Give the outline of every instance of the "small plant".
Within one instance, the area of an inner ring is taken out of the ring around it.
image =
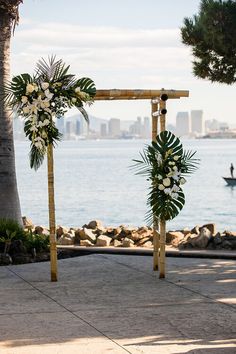
[[[4,236],[0,236],[0,242],[3,242],[5,244],[4,247],[4,255],[8,254],[12,241],[12,240],[16,235],[16,231],[12,232],[10,230],[6,230],[6,232]]]
[[[32,251],[34,248],[36,252],[48,251],[49,249],[49,236],[47,235],[42,234],[40,235],[34,233],[30,230],[26,235],[26,240],[25,238],[24,244],[26,247],[28,251]]]

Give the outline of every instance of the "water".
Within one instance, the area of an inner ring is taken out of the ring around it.
[[[90,141],[61,141],[55,151],[55,190],[56,218],[57,224],[78,227],[93,219],[99,219],[107,226],[116,226],[122,224],[138,226],[145,225],[146,199],[148,185],[144,177],[135,175],[129,167],[132,163],[132,159],[137,158],[144,145],[149,142],[142,140],[112,140]],[[227,187],[222,177],[229,175],[229,166],[232,161],[236,166],[236,140],[183,140],[184,149],[197,150],[197,157],[201,159],[200,167],[196,173],[188,177],[188,182],[184,186],[186,201],[184,208],[174,221],[168,222],[168,229],[177,229],[199,225],[210,222],[215,222],[218,230],[222,231],[226,229],[236,230],[235,212],[236,208],[236,188]],[[30,169],[28,158],[29,146],[27,142],[17,141],[15,145],[18,186],[22,210],[22,214],[30,217],[35,224],[48,225],[47,176],[46,163],[36,172]]]

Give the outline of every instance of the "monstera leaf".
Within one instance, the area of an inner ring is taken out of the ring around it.
[[[146,146],[144,150],[140,155],[141,159],[133,161],[136,163],[133,167],[137,170],[136,174],[140,174],[146,176],[151,183],[147,201],[149,209],[146,215],[146,220],[149,225],[151,225],[154,219],[159,219],[164,221],[172,219],[176,217],[182,209],[185,203],[185,197],[181,186],[186,182],[184,176],[195,171],[199,160],[194,158],[195,152],[188,151],[184,151],[182,144],[178,137],[177,137],[169,131],[162,131],[156,138],[156,143],[154,140],[150,145]]]

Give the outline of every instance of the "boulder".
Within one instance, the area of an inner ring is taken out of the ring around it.
[[[188,238],[188,242],[191,243],[192,246],[198,248],[205,248],[207,247],[209,242],[212,237],[212,233],[211,232],[208,228],[204,227],[203,229],[202,227],[199,235],[193,235],[193,234]]]
[[[56,231],[57,238],[59,238],[64,234],[68,232],[68,228],[67,228],[63,226],[59,226],[61,225],[57,226]]]
[[[100,237],[99,235],[96,241],[96,246],[101,247],[106,247],[110,245],[111,239],[109,236],[104,235],[100,235]]]
[[[143,244],[143,247],[148,248],[153,248],[153,243],[151,241],[147,241],[147,242]]]
[[[217,231],[216,230],[216,224],[214,223],[210,223],[206,224],[199,228],[200,232],[202,228],[206,228],[210,231],[212,235],[215,235]]]
[[[123,242],[122,243],[122,247],[134,247],[134,241],[132,241],[132,240],[128,238],[124,238]]]
[[[220,245],[223,241],[221,236],[220,232],[219,232],[215,234],[213,238],[213,244],[216,246]]]
[[[180,242],[181,241],[183,240],[185,235],[183,235],[185,234],[179,231],[170,231],[166,233],[166,244],[168,245],[172,245],[176,247],[177,247]]]
[[[112,244],[114,247],[118,247],[122,246],[122,242],[116,239],[115,238],[112,242]]]
[[[87,226],[85,225],[84,227],[86,228],[96,230],[94,229],[101,228],[102,226],[102,222],[98,220],[94,220],[90,221],[87,225]]]
[[[61,245],[73,245],[74,243],[74,238],[70,233],[66,233],[62,235],[58,240],[58,244]]]
[[[83,240],[88,240],[93,243],[95,243],[96,239],[96,236],[91,229],[88,229],[84,227],[84,228],[79,231],[79,235],[80,241]]]
[[[93,246],[92,242],[91,242],[87,239],[83,240],[80,240],[80,245],[83,246],[87,246],[85,247],[89,246]]]
[[[45,228],[42,226],[35,226],[34,232],[36,233],[34,234],[43,235],[41,234],[45,235],[49,235],[50,234],[49,230]]]
[[[197,234],[197,236],[200,232],[200,228],[197,224],[191,231],[192,234]]]
[[[146,242],[150,241],[150,237],[148,236],[146,237],[145,237],[139,240],[136,244],[136,246],[140,247],[144,245]]]

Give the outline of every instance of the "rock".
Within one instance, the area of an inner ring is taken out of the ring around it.
[[[36,226],[34,230],[35,234],[42,235],[42,234],[44,235],[48,235],[50,234],[49,230],[45,228],[42,226]]]
[[[105,227],[101,226],[102,227],[98,227],[95,231],[97,236],[104,235],[106,234],[107,230]]]
[[[10,255],[8,254],[6,254],[0,253],[0,265],[8,265],[12,264],[12,259]]]
[[[149,248],[153,248],[153,243],[151,241],[147,241],[147,242],[143,244],[143,247]]]
[[[147,237],[140,239],[136,244],[136,246],[140,247],[144,245],[146,242],[150,241],[150,237],[147,236]]]
[[[166,233],[166,244],[168,245],[172,245],[176,247],[178,246],[179,242],[183,240],[184,238],[184,234],[182,232],[178,231],[170,231]]]
[[[96,236],[91,229],[84,228],[79,231],[80,242],[82,240],[88,240],[93,243],[95,243],[96,239]]]
[[[134,241],[132,241],[132,240],[128,238],[124,238],[123,242],[122,243],[122,247],[134,247]]]
[[[114,228],[113,231],[115,237],[116,235],[121,234],[119,233],[123,230],[122,229],[121,227],[116,227],[118,228]]]
[[[80,244],[80,232],[84,229],[79,228],[75,230],[75,236],[74,243],[76,244]]]
[[[137,228],[131,227],[123,227],[122,229],[125,235],[126,236],[130,235],[134,232],[137,231]]]
[[[98,220],[94,220],[90,221],[87,225],[88,226],[83,226],[86,228],[96,230],[94,229],[101,228],[102,226],[102,222]]]
[[[197,236],[200,232],[199,228],[200,230],[200,228],[197,224],[191,231],[192,234],[197,234]]]
[[[32,219],[30,219],[25,216],[22,217],[23,227],[25,229],[32,230],[34,227],[33,222],[30,220]]]
[[[71,236],[75,237],[75,230],[72,228],[70,228],[68,232],[68,234],[73,235]]]
[[[213,238],[213,244],[216,245],[216,246],[221,244],[222,242],[222,238],[220,233],[218,232]]]
[[[179,230],[177,231],[180,232],[184,234],[184,236],[189,235],[191,232],[191,230],[187,228],[183,228],[185,229]]]
[[[96,246],[101,247],[106,247],[110,245],[111,239],[111,238],[105,235],[101,235],[97,238],[96,242]]]
[[[234,236],[236,239],[236,232],[232,232],[232,231],[225,230],[224,233],[225,236],[228,237],[232,237],[233,240]]]
[[[199,235],[192,235],[188,238],[188,242],[194,247],[201,248],[205,248],[207,247],[209,242],[212,237],[212,235],[211,231],[207,228],[204,227],[203,229],[202,227]]]
[[[63,226],[59,226],[61,225],[57,226],[56,231],[57,238],[59,238],[64,234],[68,232],[68,228],[67,228]]]
[[[112,244],[114,247],[118,247],[122,246],[122,242],[116,239],[115,238],[112,242]]]
[[[58,240],[58,244],[61,245],[73,245],[74,243],[74,238],[70,233],[66,233],[62,235]]]
[[[200,232],[202,228],[206,228],[210,231],[212,235],[215,235],[216,233],[216,224],[212,223],[208,223],[210,224],[206,224],[199,228]]]
[[[89,240],[85,239],[86,240],[80,240],[80,245],[83,246],[87,246],[85,247],[89,246],[93,246],[93,245]]]

